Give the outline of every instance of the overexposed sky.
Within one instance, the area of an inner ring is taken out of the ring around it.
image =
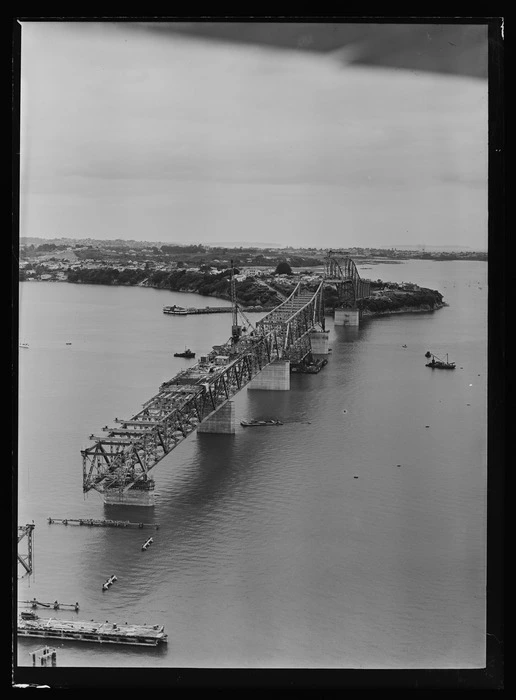
[[[319,247],[373,246],[405,244],[458,245],[487,250],[487,80],[406,70],[350,66],[332,56],[205,40],[178,35],[153,33],[131,23],[55,23],[22,21],[20,236],[112,239],[116,238],[183,243],[256,242]]]

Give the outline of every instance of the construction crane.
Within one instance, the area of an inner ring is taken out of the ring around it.
[[[231,272],[230,281],[231,293],[232,315],[232,325],[231,340],[232,338],[233,351],[236,352],[237,345],[242,333],[246,331],[246,327],[239,324],[239,319],[238,315],[240,314],[246,323],[251,329],[255,330],[253,325],[240,308],[237,302],[236,291],[236,283],[234,271],[234,264],[232,259],[231,262]]]
[[[18,553],[17,557],[18,561],[22,566],[25,571],[22,575],[21,578],[32,573],[33,571],[33,531],[35,527],[34,522],[33,522],[24,526],[18,526],[18,544],[27,536],[27,554],[22,554]]]

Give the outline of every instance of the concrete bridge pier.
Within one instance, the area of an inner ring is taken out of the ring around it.
[[[335,308],[334,323],[335,326],[359,326],[359,308]]]
[[[290,360],[276,360],[264,368],[256,377],[252,379],[248,386],[248,390],[259,390],[286,391],[290,390]]]
[[[313,331],[310,335],[310,339],[311,351],[313,355],[329,355],[329,331]]]
[[[198,426],[197,431],[199,433],[226,434],[233,434],[236,432],[235,427],[235,409],[233,401],[228,401],[219,408]]]

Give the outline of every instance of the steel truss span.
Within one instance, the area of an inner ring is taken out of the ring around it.
[[[356,305],[357,300],[370,296],[370,282],[361,279],[355,264],[353,260],[346,256],[340,257],[330,253],[325,260],[325,284],[336,286],[339,296],[338,306],[348,307],[352,307]]]
[[[242,335],[234,334],[222,348],[228,359],[224,365],[218,365],[215,357],[223,352],[211,352],[207,362],[200,362],[161,385],[159,392],[144,404],[142,410],[129,419],[115,419],[115,426],[106,426],[102,429],[106,436],[89,436],[94,444],[81,451],[83,464],[83,492],[95,490],[103,494],[114,489],[122,493],[132,488],[145,488],[150,481],[150,471],[203,422],[251,381],[264,367],[277,360],[300,360],[310,352],[310,333],[318,328],[324,330],[324,279],[315,291],[304,289],[300,283],[286,300],[258,322],[251,333]],[[335,275],[353,274],[353,269],[332,268],[329,283],[335,284]],[[337,281],[348,284],[342,275]],[[354,288],[357,277],[350,276]]]

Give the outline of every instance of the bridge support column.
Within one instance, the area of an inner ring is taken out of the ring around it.
[[[335,325],[348,326],[359,326],[359,309],[355,308],[335,308],[334,323]]]
[[[146,482],[139,482],[133,487],[125,491],[121,491],[115,488],[104,491],[104,505],[124,505],[150,507],[155,506],[155,492],[154,494],[155,482],[149,478]]]
[[[311,353],[317,355],[328,355],[329,351],[329,331],[313,331],[310,335]]]
[[[290,361],[286,360],[278,360],[266,366],[248,385],[248,390],[279,390],[281,391],[290,390]]]
[[[198,425],[197,433],[234,434],[235,432],[235,409],[233,401],[227,401],[209,417]]]

